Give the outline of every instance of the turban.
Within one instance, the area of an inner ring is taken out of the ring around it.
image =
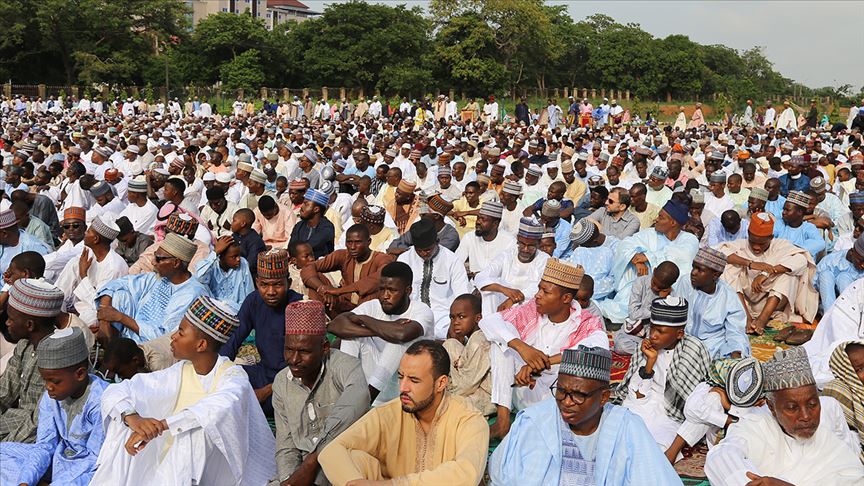
[[[762,237],[769,237],[773,236],[774,223],[774,219],[772,215],[766,212],[761,212],[752,214],[748,230],[753,236]]]

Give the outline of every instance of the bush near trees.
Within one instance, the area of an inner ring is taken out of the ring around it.
[[[680,34],[658,39],[634,23],[622,24],[600,13],[576,22],[563,6],[546,5],[543,0],[431,0],[427,15],[418,7],[392,6],[354,1],[329,5],[321,16],[299,23],[286,23],[271,31],[251,15],[216,14],[204,19],[192,31],[185,3],[177,0],[136,0],[121,2],[110,0],[2,0],[0,14],[8,21],[5,35],[0,38],[0,78],[18,84],[108,84],[164,86],[167,72],[171,86],[223,84],[225,88],[292,87],[347,87],[396,94],[453,90],[470,96],[503,95],[568,86],[626,90],[644,100],[706,100],[719,93],[736,103],[792,94],[850,99],[855,91],[851,85],[813,89],[797,84],[776,71],[759,46],[740,52],[722,45],[701,45]]]

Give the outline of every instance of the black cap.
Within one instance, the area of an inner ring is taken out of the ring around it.
[[[134,228],[130,220],[125,216],[124,216],[117,219],[116,222],[117,225],[120,230],[118,237],[123,237],[131,233],[134,229]]]
[[[437,240],[437,232],[433,221],[426,219],[422,219],[411,226],[410,230],[413,246],[421,248],[430,248]]]

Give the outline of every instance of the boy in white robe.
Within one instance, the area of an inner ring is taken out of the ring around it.
[[[108,425],[104,444],[98,460],[92,485],[212,485],[265,484],[276,475],[274,451],[275,441],[244,370],[217,353],[238,326],[236,314],[225,304],[202,295],[192,303],[171,338],[173,356],[180,361],[167,369],[152,373],[138,374],[131,379],[108,387],[103,395],[102,404],[103,419]]]

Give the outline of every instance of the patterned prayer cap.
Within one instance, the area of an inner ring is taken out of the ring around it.
[[[849,201],[850,205],[855,204],[864,204],[864,191],[860,191],[860,192],[851,193],[849,196]]]
[[[774,222],[774,218],[770,213],[764,212],[759,212],[752,214],[748,230],[751,235],[762,237],[773,236]]]
[[[653,177],[659,179],[665,180],[667,177],[668,173],[666,169],[660,166],[655,166],[650,175],[650,177]]]
[[[385,211],[383,207],[375,205],[370,205],[362,208],[360,219],[366,223],[369,224],[383,225],[385,220]]]
[[[169,216],[165,230],[185,236],[193,236],[197,230],[198,226],[198,221],[188,214],[175,212]]]
[[[90,192],[94,197],[100,197],[112,192],[110,186],[107,182],[101,181],[95,184],[91,187]]]
[[[540,177],[542,174],[541,170],[535,166],[534,165],[530,165],[526,170],[527,174],[536,177]]]
[[[738,407],[751,407],[763,396],[764,381],[763,368],[761,363],[756,359],[752,357],[748,357],[740,360],[732,367],[726,379],[725,388],[728,397],[731,404]]]
[[[570,289],[579,290],[581,282],[584,275],[584,271],[583,267],[569,264],[555,258],[549,258],[546,263],[543,275],[542,280]]]
[[[37,356],[37,368],[55,370],[75,366],[88,360],[89,356],[89,350],[83,332],[78,327],[69,327],[57,330],[40,341],[36,352]]]
[[[565,174],[574,173],[574,168],[573,163],[571,159],[567,159],[561,162],[561,172]],[[561,151],[566,153],[568,147],[564,147],[566,148]],[[570,149],[570,155],[572,155],[572,149]]]
[[[184,316],[190,323],[220,343],[226,343],[239,325],[235,310],[230,307],[226,302],[220,301],[204,295],[197,297],[187,310]]]
[[[534,240],[538,240],[542,237],[545,230],[544,226],[538,221],[532,218],[522,217],[520,220],[518,232],[517,236]]]
[[[435,194],[428,197],[426,201],[428,208],[444,216],[448,214],[452,211],[454,207],[452,203],[443,198],[440,194]],[[500,219],[500,215],[497,217]]]
[[[416,188],[416,184],[412,182],[402,179],[397,186],[397,190],[404,193],[409,194],[413,194]]]
[[[499,220],[502,218],[503,210],[503,206],[500,202],[496,201],[487,201],[482,204],[479,211],[479,215],[483,215],[491,217]]]
[[[717,171],[714,171],[709,178],[709,183],[723,183],[725,184],[727,179],[725,174],[721,172]]]
[[[452,176],[452,170],[450,166],[440,166],[438,169],[438,177],[443,176]]]
[[[693,263],[695,264],[699,264],[708,268],[719,272],[723,272],[727,262],[727,258],[725,254],[719,251],[709,247],[701,247],[694,258]]]
[[[558,374],[562,374],[605,382],[609,382],[611,377],[612,356],[609,350],[599,347],[589,347],[580,344],[574,349],[564,349]]]
[[[250,163],[244,162],[239,162],[237,165],[237,172],[242,171],[250,173],[254,170],[254,168]]]
[[[476,181],[480,187],[480,189],[485,191],[488,187],[491,181],[491,178],[486,174],[478,174],[476,177]]]
[[[519,196],[522,194],[522,187],[520,184],[505,180],[502,191],[512,195]]]
[[[787,197],[786,201],[793,204],[806,209],[808,208],[812,198],[811,196],[802,192],[798,191],[790,191]]]
[[[327,318],[325,312],[323,302],[312,300],[294,302],[287,305],[285,311],[285,335],[294,335],[322,336],[326,334],[326,326]]]
[[[310,188],[306,191],[303,198],[321,206],[326,209],[329,205],[329,196],[322,191]]]
[[[55,286],[41,279],[17,279],[9,290],[8,305],[20,312],[27,315],[37,317],[54,317],[60,314],[65,297],[62,291]]]
[[[811,179],[810,184],[810,189],[816,192],[821,194],[826,192],[826,182],[824,178],[820,176],[818,176]]]
[[[752,188],[748,197],[751,198],[767,202],[769,195],[768,191],[763,188],[755,187]]]
[[[593,189],[594,188],[602,186],[606,183],[605,182],[602,176],[598,175],[594,175],[589,177],[587,183],[588,187]]]
[[[94,218],[90,226],[96,233],[110,241],[116,239],[119,234],[120,230],[116,223],[116,216],[109,214],[103,214]],[[107,222],[103,222],[103,218],[107,220]]]
[[[854,250],[860,257],[864,257],[864,234],[861,234],[856,240],[853,245]]]
[[[815,385],[815,381],[805,348],[801,347],[793,347],[788,349],[778,349],[770,360],[763,364],[764,384],[765,391],[773,391],[796,388],[806,386]]]
[[[142,176],[138,176],[129,181],[128,186],[128,192],[143,193],[147,193],[147,183],[146,179]]]
[[[548,217],[560,217],[560,213],[561,205],[559,201],[553,199],[549,199],[544,202],[541,209],[541,215]]]
[[[577,246],[580,246],[593,238],[597,230],[597,226],[593,222],[583,219],[576,222],[572,227],[569,237],[572,242]]]
[[[272,249],[258,254],[257,269],[258,277],[268,279],[275,279],[287,277],[289,274],[289,263],[288,265],[289,255],[285,249]]]
[[[86,221],[86,211],[84,208],[71,206],[65,209],[63,215],[63,220],[60,222],[64,222],[68,220],[75,220]]]
[[[790,161],[789,161],[791,165],[798,166],[805,166],[809,163],[808,162],[802,155],[795,155],[791,157]]]
[[[668,215],[680,225],[683,226],[689,219],[689,210],[686,204],[670,199],[662,208]]]
[[[697,188],[691,189],[690,194],[693,204],[705,204],[705,195],[701,190]]]
[[[0,212],[0,229],[10,228],[17,224],[17,219],[15,215],[13,210],[10,209]]]
[[[688,301],[682,297],[670,295],[664,298],[657,298],[653,300],[650,311],[651,313],[650,320],[652,324],[675,327],[682,327],[686,325],[688,312]]]

